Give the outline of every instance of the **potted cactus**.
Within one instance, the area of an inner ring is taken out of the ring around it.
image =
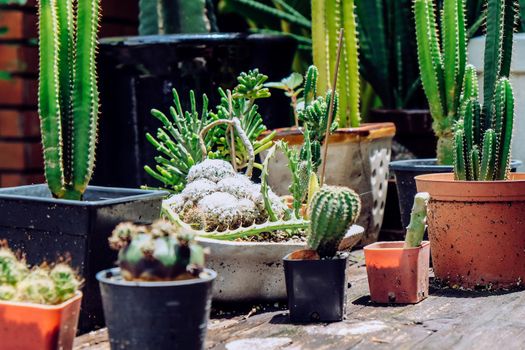
[[[148,227],[124,222],[116,227],[109,241],[111,248],[119,251],[118,268],[104,270],[96,274],[100,284],[110,343],[112,348],[141,349],[204,349],[204,345],[211,304],[212,284],[217,275],[213,270],[205,269],[205,250],[195,242],[192,231],[187,231],[164,221],[158,221]]]
[[[72,264],[86,280],[85,295],[80,327],[86,330],[96,325],[103,326],[102,312],[95,275],[98,270],[111,266],[116,256],[100,244],[107,239],[115,225],[124,220],[135,220],[152,221],[159,216],[161,201],[164,193],[143,190],[87,187],[94,169],[99,103],[96,76],[97,35],[99,20],[99,0],[56,1],[42,0],[39,4],[39,38],[40,60],[39,83],[39,109],[45,170],[47,184],[0,189],[0,209],[3,214],[0,220],[1,231],[0,238],[7,239],[13,248],[22,249],[27,253],[31,264],[69,252]]]
[[[524,212],[525,175],[510,173],[509,164],[514,118],[514,96],[508,77],[512,51],[512,37],[516,14],[513,5],[501,0],[489,0],[487,9],[484,90],[484,104],[479,104],[477,97],[477,84],[474,73],[468,75],[463,94],[468,96],[460,112],[460,120],[455,129],[454,151],[455,157],[454,174],[431,174],[416,177],[418,190],[429,192],[431,196],[428,215],[428,225],[435,277],[449,285],[470,289],[477,288],[499,289],[520,286],[525,276],[525,241],[520,229]]]
[[[136,187],[144,185],[154,186],[158,183],[143,170],[143,164],[154,166],[155,148],[143,139],[144,131],[154,133],[157,128],[156,122],[150,117],[150,109],[152,105],[162,110],[168,110],[171,104],[171,92],[174,87],[181,93],[181,102],[184,109],[191,107],[188,91],[193,90],[199,95],[210,94],[210,105],[214,106],[220,103],[220,97],[213,94],[218,88],[234,88],[238,74],[258,67],[274,80],[289,74],[297,44],[294,38],[284,35],[269,34],[229,33],[219,32],[213,0],[140,0],[139,36],[103,39],[100,46],[101,108],[100,145],[107,151],[99,155],[94,183],[98,185]],[[283,95],[261,103],[265,124],[272,128],[287,126],[292,122],[286,109],[287,100]]]
[[[428,241],[423,241],[426,226],[427,204],[430,197],[428,193],[419,193],[415,195],[411,216],[411,221],[407,228],[405,242],[376,242],[364,248],[365,259],[371,300],[378,303],[398,303],[402,304],[417,303],[424,299],[428,296],[429,284],[429,270],[430,248]]]
[[[467,37],[468,33],[465,12],[465,0],[443,1],[442,22],[441,31],[438,30],[436,15],[436,0],[415,0],[414,4],[418,57],[422,83],[428,102],[433,121],[434,132],[438,138],[437,151],[437,159],[421,159],[396,161],[391,163],[391,168],[395,173],[403,226],[408,225],[410,217],[410,209],[413,197],[417,193],[414,177],[422,174],[451,172],[454,159],[453,134],[454,125],[461,117],[461,109],[471,93],[477,95],[477,86],[472,88],[468,85],[475,81],[476,70],[467,64]],[[492,45],[490,55],[496,55],[501,46]],[[514,169],[522,163],[516,160],[511,167]],[[502,72],[506,77],[509,73]]]
[[[39,266],[28,266],[25,260],[10,250],[4,240],[0,247],[0,316],[0,336],[2,340],[2,349],[8,350],[23,349],[45,350],[64,349],[72,349],[73,343],[76,333],[82,295],[79,289],[82,282],[73,269],[64,261],[49,265],[44,263]]]
[[[346,283],[347,254],[338,252],[339,245],[351,225],[355,223],[359,216],[361,208],[361,202],[359,196],[350,188],[331,186],[324,186],[313,196],[309,209],[310,224],[307,245],[308,249],[299,250],[291,253],[283,258],[290,316],[291,322],[329,322],[342,320],[344,314]]]

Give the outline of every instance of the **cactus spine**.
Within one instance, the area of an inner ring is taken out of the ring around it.
[[[484,103],[482,107],[477,99],[477,94],[471,93],[468,97],[461,112],[462,119],[458,125],[455,134],[455,155],[454,172],[457,180],[474,180],[481,181],[504,180],[508,178],[510,161],[510,156],[514,116],[514,98],[511,84],[508,78],[510,71],[513,31],[518,12],[514,1],[506,0],[488,0],[487,8],[484,74]],[[471,83],[466,81],[465,86],[475,86],[474,76]]]
[[[360,97],[358,42],[354,0],[312,0],[312,38],[313,60],[319,71],[319,79],[317,87],[320,91],[324,92],[330,89],[330,81],[335,70],[338,35],[340,30],[344,28],[344,42],[337,90],[339,97],[339,127],[356,127],[360,125],[359,101]]]
[[[58,198],[80,200],[91,177],[94,167],[99,107],[99,96],[97,86],[96,65],[97,39],[100,17],[100,0],[40,0],[38,5],[39,13],[39,45],[40,49],[39,98],[38,102],[41,127],[46,179],[52,194]]]
[[[319,191],[315,193],[309,208],[310,226],[310,232],[308,238],[308,244],[309,248],[316,250],[321,257],[333,257],[336,253],[338,247],[344,236],[352,224],[354,224],[359,216],[361,208],[361,202],[358,194],[349,188],[333,186],[323,186]]]
[[[407,228],[404,247],[407,248],[416,247],[420,246],[423,239],[424,234],[426,226],[426,217],[427,205],[430,198],[430,193],[422,192],[416,194],[412,208],[410,222]]]
[[[466,27],[463,0],[444,0],[441,27],[441,37],[438,30],[434,0],[414,0],[414,6],[419,66],[423,87],[428,100],[430,111],[433,118],[433,130],[438,137],[437,156],[439,164],[452,164],[454,158],[453,145],[453,125],[459,118],[462,102],[462,91],[466,69]]]

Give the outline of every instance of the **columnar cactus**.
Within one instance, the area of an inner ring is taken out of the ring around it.
[[[319,71],[319,80],[317,88],[324,93],[329,89],[335,70],[339,31],[344,28],[344,44],[339,73],[337,90],[339,97],[339,126],[344,127],[350,126],[355,127],[359,126],[360,122],[359,102],[360,96],[359,64],[357,31],[354,0],[337,1],[329,0],[312,0],[312,38],[313,60]]]
[[[455,158],[454,169],[456,180],[477,180],[486,181],[507,179],[510,169],[510,156],[514,117],[514,98],[511,84],[508,79],[512,53],[513,28],[517,20],[518,13],[514,1],[496,0],[488,0],[486,26],[485,59],[484,66],[484,103],[483,108],[473,93],[465,100],[461,113],[462,120],[458,124],[455,133]],[[471,78],[472,82],[466,81],[465,86],[476,86],[475,78]]]
[[[407,228],[404,247],[406,248],[417,247],[421,245],[425,231],[426,225],[427,205],[430,198],[430,193],[422,192],[416,194],[412,208],[410,222]]]
[[[466,59],[467,55],[466,28],[463,0],[444,0],[441,27],[441,36],[439,33],[436,18],[435,0],[414,0],[418,57],[422,83],[428,101],[431,114],[433,118],[433,128],[438,139],[437,154],[438,164],[452,164],[454,159],[453,144],[453,125],[459,119],[462,103],[462,92],[465,74],[467,67]]]
[[[111,248],[119,251],[119,257],[118,262],[124,279],[132,281],[169,281],[196,278],[203,269],[205,257],[203,248],[194,242],[192,234],[182,232],[176,227],[165,221],[159,221],[149,226],[140,226],[129,223],[122,223],[117,226],[109,240]]]
[[[40,59],[39,82],[39,110],[45,166],[45,173],[48,185],[53,195],[57,198],[80,200],[86,189],[94,168],[99,106],[99,98],[96,68],[97,37],[100,19],[100,0],[39,0],[39,37]]]
[[[140,35],[172,34],[183,33],[204,33],[212,31],[216,31],[216,27],[214,11],[213,0],[139,0],[139,7],[140,11],[139,18],[140,22],[139,31]]]
[[[349,188],[333,186],[323,186],[314,196],[309,208],[310,230],[307,243],[310,248],[316,250],[321,258],[326,257],[333,257],[336,253],[339,245],[351,225],[355,223],[359,216],[361,208],[361,202],[358,194]]]

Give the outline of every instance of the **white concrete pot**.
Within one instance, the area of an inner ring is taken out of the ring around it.
[[[395,127],[393,123],[370,123],[357,128],[347,128],[339,129],[331,135],[328,153],[328,161],[326,167],[326,183],[330,185],[346,186],[360,194],[362,202],[362,210],[361,215],[357,223],[365,228],[365,233],[360,244],[365,245],[377,241],[383,218],[387,192],[392,139],[395,133]],[[269,184],[273,191],[279,195],[289,195],[288,188],[291,182],[291,176],[286,156],[279,150],[269,164]],[[303,142],[302,132],[295,128],[277,129],[276,140],[284,140],[294,147],[300,147]]]
[[[515,104],[514,135],[525,135],[525,33],[518,33],[514,35],[513,53],[510,78],[513,88]],[[477,37],[470,40],[468,48],[468,61],[475,67],[478,74],[480,92],[483,91],[484,50],[485,42],[485,36]],[[512,147],[512,159],[525,160],[525,142],[513,142]],[[517,169],[521,171],[525,170],[523,165]],[[480,93],[481,101],[484,94]]]
[[[279,300],[286,298],[286,292],[282,262],[283,257],[294,251],[305,248],[305,244],[298,243],[294,244],[254,242],[238,242],[226,241],[204,238],[196,238],[201,245],[210,249],[211,253],[206,262],[207,267],[217,272],[217,277],[214,282],[213,297],[215,301],[228,301]],[[364,231],[362,227],[353,224],[340,246],[340,250],[349,250],[359,241]]]

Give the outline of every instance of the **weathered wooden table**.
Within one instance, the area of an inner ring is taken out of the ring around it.
[[[349,272],[349,277],[352,287],[348,290],[347,317],[346,321],[330,324],[298,325],[290,324],[286,310],[276,304],[267,308],[241,314],[215,313],[210,321],[206,349],[221,350],[308,350],[387,349],[525,349],[525,291],[517,291],[505,293],[465,292],[448,289],[431,288],[430,297],[417,305],[399,306],[386,306],[374,305],[370,301],[362,250],[351,254],[352,265]],[[109,350],[106,330],[101,330],[76,338],[75,349]]]

